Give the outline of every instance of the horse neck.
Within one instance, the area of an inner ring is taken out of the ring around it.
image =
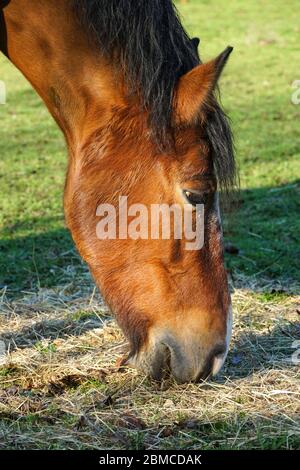
[[[25,0],[13,0],[4,8],[3,13],[7,37],[7,53],[10,60],[26,77],[42,98],[65,135],[71,154],[77,154],[77,150],[96,129],[104,126],[109,120],[114,106],[121,105],[124,94],[122,81],[110,63],[102,57],[98,50],[89,43],[86,32],[82,30],[74,14],[71,10],[71,2],[67,0],[59,0],[59,8],[55,0],[36,0],[32,2]],[[0,47],[4,51],[4,45],[0,43]]]

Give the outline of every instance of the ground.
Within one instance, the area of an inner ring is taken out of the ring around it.
[[[133,370],[118,371],[115,364],[124,346],[124,339],[97,292],[86,268],[77,254],[63,221],[62,198],[66,158],[63,139],[40,100],[22,76],[4,58],[0,58],[0,78],[7,86],[7,104],[0,108],[0,338],[10,350],[0,369],[0,449],[86,449],[90,448],[169,449],[293,449],[300,448],[299,325],[300,305],[299,234],[300,144],[299,133],[300,105],[291,104],[292,82],[300,78],[298,63],[300,32],[297,0],[288,0],[283,7],[280,0],[269,2],[228,0],[190,1],[178,4],[184,22],[190,34],[201,37],[200,51],[203,60],[210,59],[231,43],[235,49],[221,82],[223,104],[231,117],[235,134],[241,186],[234,209],[225,216],[225,232],[228,249],[226,260],[233,295],[234,317],[234,334],[227,362],[219,376],[199,385],[155,384]]]

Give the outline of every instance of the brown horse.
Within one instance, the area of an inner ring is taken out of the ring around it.
[[[232,49],[228,48],[214,60],[202,65],[195,47],[197,40],[191,40],[183,29],[171,0],[59,0],[0,0],[0,49],[25,76],[42,98],[65,135],[69,154],[69,161],[64,200],[66,221],[80,254],[88,264],[96,282],[130,342],[129,362],[160,380],[168,370],[179,382],[200,380],[219,371],[227,354],[231,332],[231,304],[223,258],[223,246],[218,197],[219,189],[228,189],[234,180],[235,169],[231,133],[227,119],[215,97],[217,82]],[[98,220],[96,213],[100,202],[116,206],[120,195],[127,195],[128,204],[141,203],[148,207],[152,204],[187,205],[192,209],[197,204],[204,204],[205,245],[200,250],[186,251],[183,239],[100,239],[95,232]]]

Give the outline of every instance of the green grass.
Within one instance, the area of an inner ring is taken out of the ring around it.
[[[184,5],[178,3],[183,20],[190,34],[201,38],[200,51],[203,61],[214,57],[230,43],[235,48],[221,82],[222,101],[231,118],[235,135],[241,186],[236,209],[225,218],[226,241],[239,248],[238,255],[226,254],[226,263],[236,290],[234,302],[236,312],[235,335],[227,366],[218,382],[204,388],[187,385],[187,389],[174,386],[169,390],[157,390],[140,376],[111,373],[121,339],[113,328],[104,339],[92,329],[102,325],[94,319],[95,309],[90,299],[82,305],[77,293],[82,286],[92,289],[91,281],[64,225],[62,199],[66,165],[66,149],[62,136],[38,97],[18,71],[4,58],[0,57],[0,77],[7,85],[7,104],[0,107],[0,302],[3,289],[10,309],[4,329],[4,339],[13,338],[19,348],[12,352],[12,363],[0,368],[1,391],[8,389],[2,412],[0,396],[0,431],[6,439],[2,445],[8,448],[145,448],[254,448],[263,449],[300,448],[297,385],[299,378],[286,360],[290,355],[292,341],[299,337],[295,295],[299,291],[300,227],[300,106],[291,104],[292,82],[300,78],[299,61],[300,30],[297,0],[278,1],[190,0]],[[118,422],[128,410],[145,421],[145,429],[129,429]],[[75,374],[84,373],[84,382],[70,386],[60,382],[64,374]],[[48,396],[47,388],[54,380],[65,392],[66,399]],[[107,380],[101,381],[90,372],[98,367],[107,371]],[[103,397],[118,396],[113,405],[103,409]],[[76,428],[82,414],[88,416],[82,430]],[[47,305],[41,297],[46,289],[52,296]],[[37,299],[23,295],[28,291],[38,294]],[[165,407],[170,398],[175,408]],[[58,297],[57,303],[53,303],[53,291]],[[272,395],[274,388],[283,394]]]
[[[0,286],[7,286],[8,293],[26,289],[63,284],[65,275],[64,269],[68,267],[68,279],[71,272],[71,266],[74,265],[74,277],[80,268],[81,262],[77,256],[69,234],[64,227],[62,200],[66,162],[66,151],[63,138],[45,107],[26,81],[14,67],[1,57],[0,68],[0,79],[6,83],[7,91],[7,104],[0,107],[0,189],[1,193],[0,206]]]

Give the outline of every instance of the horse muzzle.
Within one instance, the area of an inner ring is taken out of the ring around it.
[[[194,382],[198,382],[218,373],[222,366],[226,358],[228,347],[227,343],[219,341],[209,349],[202,347],[200,341],[191,340],[188,345],[179,343],[173,336],[166,334],[161,340],[145,351],[140,352],[138,355],[131,359],[130,364],[140,369],[155,380],[160,381],[171,376],[175,379],[177,383]]]
[[[230,306],[227,316],[227,321],[224,331],[214,332],[212,331],[204,333],[194,331],[190,328],[184,331],[184,329],[176,335],[167,330],[153,331],[150,333],[147,345],[133,357],[129,360],[129,364],[141,370],[154,379],[158,381],[171,376],[179,383],[192,382],[198,382],[218,373],[224,364],[228,351],[231,337],[232,325],[232,312]]]

